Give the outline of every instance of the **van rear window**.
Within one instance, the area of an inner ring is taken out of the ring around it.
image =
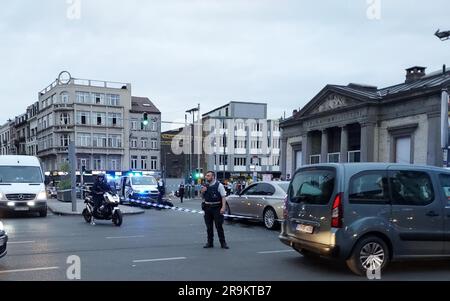
[[[0,166],[0,183],[12,184],[19,183],[31,184],[36,183],[40,183],[39,184],[44,182],[42,173],[40,167],[26,166]]]
[[[298,203],[302,202],[309,204],[328,204],[334,191],[335,179],[335,173],[330,170],[307,170],[297,173],[291,183],[289,191],[289,198],[291,202]]]

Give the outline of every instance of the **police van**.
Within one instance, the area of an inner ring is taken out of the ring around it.
[[[159,194],[158,186],[157,181],[153,176],[142,175],[141,173],[128,173],[120,178],[119,195],[122,203],[126,203],[135,204],[141,201],[152,202],[158,200]]]

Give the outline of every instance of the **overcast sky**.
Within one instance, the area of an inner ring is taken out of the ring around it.
[[[68,2],[80,0],[17,0],[2,2],[0,13],[0,123],[25,111],[26,106],[37,100],[37,93],[55,79],[60,71],[67,70],[75,77],[132,83],[133,96],[148,96],[163,113],[163,121],[184,121],[184,111],[200,103],[204,112],[231,101],[268,102],[269,118],[280,118],[285,110],[289,117],[293,109],[302,107],[327,84],[366,83],[383,87],[404,81],[405,68],[415,65],[427,66],[429,72],[440,69],[444,63],[450,64],[450,41],[442,42],[433,36],[436,29],[450,30],[450,2],[446,0],[425,1],[417,0],[380,0],[381,6],[379,14],[367,3],[379,0],[319,0],[313,1],[291,0],[197,0],[163,0],[159,1],[139,0],[116,1],[112,0],[81,0],[81,18]]]

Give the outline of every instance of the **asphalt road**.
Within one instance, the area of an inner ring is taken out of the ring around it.
[[[206,250],[202,248],[206,240],[206,236],[202,215],[167,210],[159,211],[152,209],[143,214],[134,216],[125,216],[123,226],[119,228],[115,227],[109,222],[99,222],[94,226],[85,223],[81,217],[65,217],[50,215],[46,218],[22,216],[14,216],[2,219],[10,236],[7,256],[0,260],[0,280],[67,280],[66,272],[68,267],[67,260],[70,255],[80,256],[81,264],[81,280],[155,280],[166,281],[170,280],[183,281],[212,280],[274,281],[349,280],[366,280],[351,274],[343,265],[322,260],[310,261],[279,243],[277,231],[269,231],[257,223],[245,222],[226,223],[225,230],[230,250],[220,249],[216,239],[216,248]],[[422,262],[394,263],[382,276],[382,280],[450,280],[450,261],[426,261]],[[184,206],[190,208],[198,208],[197,204],[189,203]]]

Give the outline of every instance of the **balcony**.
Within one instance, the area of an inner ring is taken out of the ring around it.
[[[247,167],[245,166],[235,166],[234,168],[234,172],[245,172],[247,171]]]
[[[234,151],[235,154],[239,155],[243,155],[247,154],[247,150],[244,148],[236,148]]]
[[[241,130],[235,130],[235,136],[238,137],[245,137],[247,136],[247,132],[245,130],[239,129]]]
[[[261,149],[250,149],[250,154],[252,155],[263,154],[263,150]]]
[[[251,131],[250,134],[251,137],[263,137],[263,132],[259,131]]]
[[[339,163],[340,161],[340,155],[342,155],[338,152],[334,153],[329,153],[328,156],[328,163]]]
[[[70,125],[60,125],[54,126],[54,131],[57,132],[72,132],[74,127],[74,125],[72,124]]]
[[[72,111],[73,109],[73,104],[54,104],[53,107],[53,109],[55,112],[60,111]]]
[[[359,150],[355,151],[349,151],[348,154],[348,162],[350,163],[357,162],[361,162],[361,151]]]

